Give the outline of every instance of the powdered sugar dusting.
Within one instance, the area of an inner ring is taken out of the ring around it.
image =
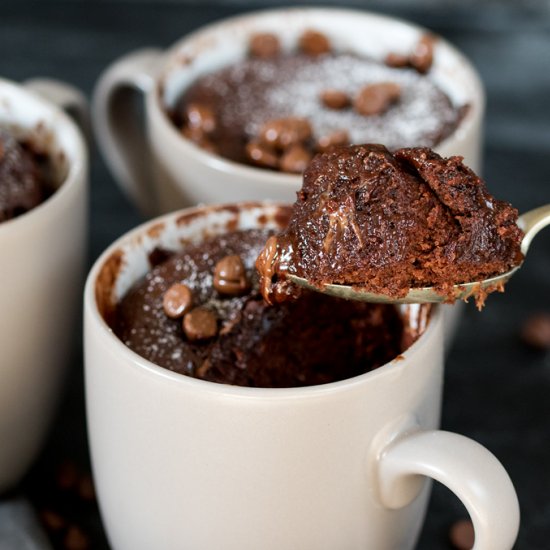
[[[132,327],[127,330],[122,326],[125,344],[155,362],[182,372],[190,372],[196,359],[193,354],[197,352],[196,346],[190,346],[183,333],[180,321],[169,319],[163,310],[162,301],[165,292],[175,283],[182,283],[188,286],[192,292],[194,305],[206,307],[215,313],[222,328],[239,316],[249,296],[258,294],[258,283],[254,265],[263,244],[270,234],[268,230],[250,230],[245,233],[235,232],[216,237],[198,245],[190,245],[163,263],[155,267],[140,281],[133,287],[119,305],[125,318],[124,308],[131,308],[134,313],[126,316],[132,319]],[[223,256],[237,254],[241,257],[253,288],[252,292],[244,296],[222,296],[213,287],[213,275],[216,264]]]
[[[433,146],[450,134],[456,127],[460,119],[460,106],[453,106],[447,95],[427,76],[408,68],[392,68],[371,59],[361,58],[351,54],[337,54],[313,58],[302,55],[290,55],[269,59],[247,59],[202,78],[185,94],[187,98],[203,97],[216,104],[216,111],[222,125],[229,129],[240,128],[247,138],[255,137],[264,123],[271,119],[292,116],[306,117],[311,123],[317,138],[338,130],[347,129],[353,143],[382,143],[391,149],[409,146]],[[401,96],[398,102],[382,115],[364,116],[354,111],[352,107],[341,110],[330,109],[322,104],[319,94],[328,89],[339,89],[354,97],[363,86],[379,82],[392,82],[401,86]]]

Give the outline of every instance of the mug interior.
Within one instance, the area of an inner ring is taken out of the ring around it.
[[[389,52],[406,54],[411,51],[420,37],[427,33],[425,29],[397,19],[361,11],[327,8],[287,8],[253,13],[228,19],[205,27],[181,40],[168,52],[166,64],[158,81],[158,106],[164,113],[165,122],[171,124],[165,111],[174,107],[182,92],[199,77],[246,57],[250,35],[260,32],[273,32],[280,38],[283,50],[289,51],[293,49],[304,30],[313,28],[328,36],[337,51],[348,52],[382,61]],[[467,59],[457,50],[439,36],[435,46],[434,62],[429,76],[449,97],[456,107],[469,106],[457,129],[441,143],[451,140],[454,134],[477,118],[482,107],[482,87],[477,74]]]
[[[141,226],[122,237],[111,246],[97,261],[90,273],[86,287],[86,307],[91,308],[102,320],[102,330],[108,330],[110,338],[116,341],[135,357],[139,356],[124,345],[108,328],[111,324],[117,304],[133,285],[151,269],[149,254],[157,247],[173,250],[178,250],[187,243],[197,244],[209,237],[237,230],[256,229],[273,229],[279,231],[287,225],[290,213],[290,205],[269,202],[251,203],[198,207],[166,215]],[[401,359],[422,340],[424,335],[430,331],[432,325],[439,322],[438,309],[415,304],[400,307],[406,330],[415,342],[398,358]],[[167,371],[140,357],[139,362],[165,374]],[[182,374],[168,373],[176,378],[191,379]],[[227,385],[199,380],[199,382],[223,387]],[[264,390],[267,388],[238,388],[242,390]],[[382,366],[362,376],[380,371]],[[331,383],[338,384],[345,381]]]
[[[54,173],[54,181],[57,191],[43,203],[30,212],[53,200],[59,194],[65,181],[73,178],[76,172],[82,170],[82,159],[84,155],[83,142],[76,127],[64,112],[23,87],[0,78],[0,127],[4,127],[17,138],[23,138],[32,143],[36,150],[47,154],[51,161]],[[2,225],[17,221],[27,216],[26,214],[3,223]]]

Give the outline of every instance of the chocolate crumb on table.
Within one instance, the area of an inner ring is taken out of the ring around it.
[[[541,350],[541,351],[550,350],[550,313],[542,313],[542,312],[533,315],[526,320],[521,331],[521,338],[524,344],[534,349]]]
[[[523,234],[517,225],[518,212],[509,204],[490,196],[483,181],[462,163],[462,157],[443,158],[427,148],[407,148],[391,153],[382,145],[339,146],[315,157],[304,173],[303,186],[293,207],[289,225],[281,234],[269,240],[257,263],[263,296],[271,304],[300,293],[284,276],[287,272],[303,277],[319,288],[329,283],[355,285],[368,291],[398,298],[405,296],[410,288],[431,286],[449,301],[454,299],[453,285],[471,281],[479,281],[507,271],[523,261],[520,246]],[[488,292],[502,289],[497,287],[476,292],[475,297],[480,308]]]
[[[97,517],[98,513],[93,479],[87,468],[71,459],[65,459],[52,471],[48,470],[40,473],[33,483],[35,493],[33,499],[37,514],[54,548],[66,550],[91,550],[92,546],[91,540],[88,534],[91,526],[81,523],[81,518],[90,516]]]
[[[453,549],[458,550],[470,550],[473,548],[475,540],[475,534],[472,522],[468,519],[464,519],[455,522],[451,527],[449,533],[449,540]]]
[[[271,170],[293,173],[302,173],[308,160],[317,152],[326,150],[330,143],[341,145],[353,143],[384,143],[391,151],[406,146],[435,146],[454,131],[466,113],[465,105],[455,105],[429,76],[434,57],[434,36],[424,35],[407,55],[391,53],[383,60],[359,56],[347,51],[335,51],[328,37],[315,29],[308,29],[300,35],[292,52],[283,50],[277,36],[271,33],[252,34],[249,40],[248,57],[197,79],[182,94],[168,114],[183,135],[200,147],[233,161]],[[339,136],[331,141],[327,136]]]

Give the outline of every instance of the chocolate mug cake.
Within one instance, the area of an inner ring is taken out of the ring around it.
[[[345,145],[351,143],[384,143],[390,150],[415,145],[433,147],[454,132],[466,109],[467,105],[454,105],[449,97],[430,77],[429,72],[433,61],[435,37],[424,35],[409,55],[398,55],[389,51],[385,60],[378,60],[335,49],[326,35],[310,28],[301,34],[293,50],[286,52],[276,34],[262,33],[250,35],[248,57],[200,77],[186,89],[168,114],[183,135],[204,149],[236,162],[291,173],[302,173],[314,154],[334,145]]]
[[[150,256],[153,268],[127,292],[117,305],[110,323],[115,333],[129,348],[158,365],[179,373],[215,382],[258,387],[291,387],[321,384],[340,380],[361,374],[391,361],[409,346],[416,337],[408,328],[402,315],[396,307],[339,300],[306,291],[298,300],[272,307],[262,299],[254,264],[258,254],[273,231],[264,229],[249,229],[212,237],[199,244],[186,245],[178,253],[157,249]]]
[[[20,136],[21,132],[15,132],[11,129],[0,127],[0,223],[10,220],[29,211],[43,202],[54,193],[56,185],[50,156],[36,146],[32,139]]]

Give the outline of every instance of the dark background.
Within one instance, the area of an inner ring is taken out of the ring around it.
[[[516,486],[522,510],[522,523],[516,548],[521,550],[550,549],[550,353],[531,351],[519,341],[521,325],[533,312],[550,312],[550,228],[536,239],[525,265],[508,286],[505,295],[492,296],[481,314],[469,305],[447,362],[442,427],[474,438],[493,452],[503,463]],[[408,18],[441,34],[463,50],[480,72],[488,94],[484,173],[490,190],[499,198],[511,201],[521,212],[550,202],[550,3],[544,2],[394,0],[383,2],[352,2],[340,3]],[[89,95],[101,71],[119,56],[131,50],[149,45],[166,47],[187,32],[207,22],[254,8],[285,3],[219,1],[215,2],[109,1],[0,1],[0,76],[19,81],[40,75],[67,80]],[[68,461],[82,471],[89,470],[86,442],[79,327],[75,327],[75,355],[60,413],[43,452],[30,474],[16,491],[0,500],[0,547],[4,550],[48,548],[39,542],[31,511],[55,510],[84,531],[91,549],[107,549],[96,506],[59,487],[59,468]],[[142,220],[120,193],[95,149],[92,153],[90,264],[111,241]],[[450,492],[436,484],[419,546],[423,550],[447,548],[448,527],[466,512]],[[6,543],[2,540],[23,540],[22,531],[34,532],[24,543]],[[65,528],[51,539],[61,549]],[[5,534],[8,516],[13,539],[2,539],[2,528]],[[12,534],[19,529],[21,538]]]

